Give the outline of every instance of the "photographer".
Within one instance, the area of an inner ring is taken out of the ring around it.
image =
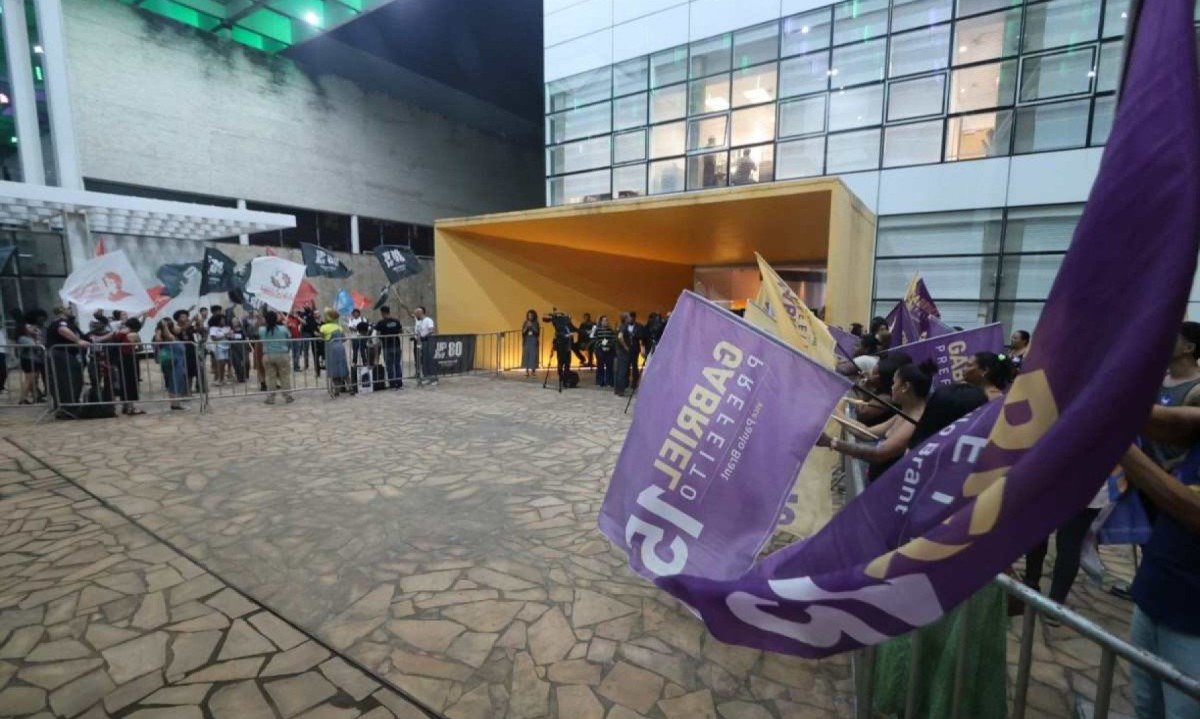
[[[571,368],[571,357],[573,345],[572,335],[579,330],[571,321],[570,315],[559,312],[554,307],[551,313],[542,318],[543,322],[553,324],[555,331],[553,343],[558,375],[561,383],[565,378],[566,374]]]

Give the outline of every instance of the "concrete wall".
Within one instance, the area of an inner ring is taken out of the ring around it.
[[[370,92],[335,76],[308,77],[287,58],[267,56],[228,41],[180,27],[110,0],[66,0],[64,4],[71,91],[81,165],[85,177],[432,225],[437,218],[542,206],[544,195],[542,148],[515,144],[388,96]]]

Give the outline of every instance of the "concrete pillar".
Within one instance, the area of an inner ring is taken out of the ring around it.
[[[248,234],[240,234],[238,237],[239,245],[246,246],[250,245]],[[237,209],[242,210],[246,210],[246,201],[243,199],[237,199]]]
[[[350,224],[351,254],[360,254],[361,252],[360,246],[359,225],[359,219],[357,215],[351,215]]]
[[[18,149],[23,181],[27,183],[45,185],[45,171],[37,115],[36,98],[24,0],[2,0],[4,38],[12,96],[10,100],[14,109]],[[0,138],[0,142],[5,142],[7,138]]]
[[[86,214],[79,212],[67,212],[62,213],[63,223],[63,230],[67,244],[69,267],[71,271],[90,259],[92,255],[92,247]]]
[[[35,0],[39,32],[43,49],[43,63],[45,70],[45,83],[58,185],[70,189],[82,189],[83,185],[76,144],[68,81],[65,44],[65,33],[61,0]]]

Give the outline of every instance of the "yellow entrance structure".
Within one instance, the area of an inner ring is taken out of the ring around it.
[[[681,291],[692,288],[696,266],[753,264],[755,251],[772,263],[826,264],[826,315],[829,322],[843,325],[868,318],[875,234],[873,214],[836,178],[824,178],[444,220],[435,223],[436,287],[439,333],[483,333],[519,327],[528,308],[544,314],[554,306],[578,319],[582,313],[608,314],[615,324],[620,311],[636,310],[642,322],[650,311],[670,311]]]

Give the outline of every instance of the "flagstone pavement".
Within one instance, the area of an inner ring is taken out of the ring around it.
[[[629,572],[625,559],[596,530],[596,516],[628,423],[623,401],[603,391],[542,391],[540,381],[448,378],[435,388],[332,399],[314,392],[291,405],[266,406],[247,398],[214,403],[209,414],[156,412],[135,418],[37,425],[5,418],[6,441],[0,441],[0,716],[136,717],[140,719],[290,717],[409,719],[431,714],[456,719],[634,719],[800,719],[849,716],[853,710],[849,660],[804,661],[718,643],[679,603]],[[1077,699],[1093,696],[1100,651],[1063,629],[1039,630],[1029,717],[1070,716]],[[1129,606],[1080,581],[1076,603],[1123,635]],[[1114,709],[1130,714],[1123,667]],[[1010,674],[1016,657],[1016,628],[1010,635]]]

